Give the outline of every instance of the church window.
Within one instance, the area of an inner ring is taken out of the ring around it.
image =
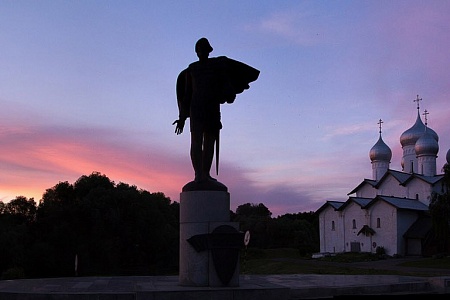
[[[352,220],[353,228],[354,229],[356,229],[356,220],[354,219]]]
[[[332,221],[331,226],[331,230],[334,231],[335,231],[335,223],[336,222]]]
[[[416,196],[416,200],[419,200],[419,194],[414,195]]]
[[[378,223],[376,225],[378,229],[379,227],[380,229],[381,225],[380,218],[377,218],[376,222]]]

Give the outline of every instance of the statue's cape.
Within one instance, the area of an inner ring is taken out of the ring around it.
[[[241,93],[245,90],[249,88],[249,84],[257,79],[260,73],[260,71],[246,64],[229,58],[224,56],[213,58],[208,58],[214,61],[219,66],[218,69],[222,74],[223,82],[222,83],[223,89],[220,101],[222,103],[233,103],[236,95]],[[180,72],[177,78],[176,91],[180,117],[189,117],[189,104],[190,99],[186,95],[190,89],[189,85],[190,81],[188,76],[189,68],[186,68]]]
[[[224,61],[225,69],[225,73],[228,78],[227,78],[230,82],[231,87],[234,94],[238,94],[243,92],[244,90],[249,88],[249,84],[254,81],[256,81],[259,75],[260,71],[244,63],[222,56],[217,58]]]

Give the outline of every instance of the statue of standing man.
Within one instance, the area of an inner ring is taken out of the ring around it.
[[[222,127],[220,111],[220,105],[226,103],[233,103],[238,94],[249,88],[249,83],[255,81],[259,75],[259,71],[245,64],[224,56],[209,58],[209,54],[214,50],[206,38],[200,38],[195,45],[195,51],[199,60],[190,64],[187,68],[180,73],[177,79],[176,89],[179,112],[179,119],[173,122],[176,127],[175,131],[177,135],[183,132],[186,119],[190,118],[191,145],[190,152],[191,159],[195,174],[194,180],[183,187],[183,191],[202,190],[228,190],[225,186],[210,175],[211,168],[214,157],[214,148],[216,148],[216,171],[218,175],[219,134]]]

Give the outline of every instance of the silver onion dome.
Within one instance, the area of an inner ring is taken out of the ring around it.
[[[424,155],[437,155],[437,154],[439,150],[439,146],[438,142],[432,134],[429,128],[426,128],[425,132],[422,135],[416,142],[414,148],[417,156]]]
[[[380,136],[378,140],[374,146],[370,149],[369,156],[371,161],[385,161],[390,162],[390,161],[392,157],[392,152],[390,148],[385,144],[380,133]]]
[[[425,130],[426,127],[430,134],[438,143],[439,139],[439,138],[436,132],[430,128],[425,125],[422,121],[419,114],[418,112],[416,121],[414,125],[410,128],[401,134],[400,141],[402,147],[409,145],[415,145],[418,139],[424,134]]]

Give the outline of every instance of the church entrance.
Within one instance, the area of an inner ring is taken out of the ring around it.
[[[350,251],[353,252],[361,252],[361,244],[358,242],[351,242],[350,244],[351,248]]]

